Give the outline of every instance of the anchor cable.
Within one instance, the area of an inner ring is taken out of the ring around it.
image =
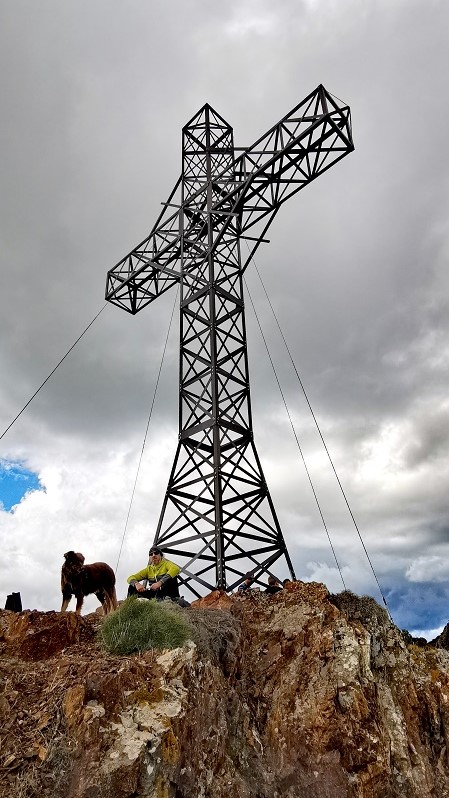
[[[291,362],[316,427],[340,489],[342,495],[357,533],[377,585],[384,604],[391,621],[392,619],[387,602],[362,536],[336,469],[311,405],[309,399],[293,358],[289,347],[270,299],[255,260],[251,257],[253,263],[267,299]]]
[[[50,373],[15,417],[10,423],[0,436],[0,440],[4,437],[9,430],[29,405],[39,392],[49,380],[58,368],[93,324],[108,304],[107,301],[100,310],[79,336],[70,348],[53,369]]]
[[[311,477],[294,425],[276,369],[264,334],[261,325],[247,282],[244,276],[245,287],[248,293],[255,316],[267,353],[287,414],[303,463],[323,524],[344,588],[344,590],[347,590],[342,573],[330,535]]]
[[[151,405],[147,422],[135,478],[125,523],[115,570],[117,571],[123,547],[128,525],[138,479],[145,447],[151,419],[160,379],[162,369],[164,361],[175,310],[176,305],[179,292],[179,285],[178,285],[169,324],[162,355],[154,390]]]

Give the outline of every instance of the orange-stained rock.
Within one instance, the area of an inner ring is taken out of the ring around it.
[[[77,643],[95,640],[95,627],[83,617],[71,612],[62,613],[53,611],[42,613],[35,610],[27,610],[20,613],[6,611],[0,612],[0,642],[7,651],[15,653],[25,660],[40,660],[51,657],[64,649]]]
[[[224,591],[216,590],[205,596],[192,602],[191,606],[199,608],[222,609],[228,610],[233,605],[233,596],[228,594]]]
[[[84,684],[78,684],[68,688],[63,698],[62,707],[66,723],[68,728],[76,727],[80,722],[85,699],[86,691]]]
[[[406,646],[402,636],[372,599],[347,593],[331,596],[324,585],[294,582],[272,597],[256,590],[230,596],[217,590],[183,611],[197,625],[204,624],[202,637],[180,649],[120,657],[103,653],[95,640],[100,619],[94,615],[80,618],[71,613],[0,613],[0,721],[2,732],[0,755],[0,798],[24,795],[45,798],[252,798],[449,798],[449,652],[437,648]]]

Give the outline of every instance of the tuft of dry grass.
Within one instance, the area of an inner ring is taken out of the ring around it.
[[[39,764],[34,763],[18,775],[14,783],[14,798],[36,798],[44,796],[48,798],[61,798],[66,792],[68,779],[72,766],[72,760],[70,752],[66,747],[62,738],[54,740],[50,743],[45,761]]]
[[[192,630],[192,637],[198,648],[199,654],[208,658],[214,664],[227,664],[231,658],[235,656],[241,644],[240,627],[237,621],[230,613],[219,609],[191,608],[186,611],[188,622]]]
[[[369,632],[374,632],[383,626],[389,626],[391,622],[388,615],[387,611],[378,604],[375,599],[369,596],[359,596],[347,590],[337,594],[330,594],[328,600],[344,613],[349,620],[357,620],[361,622]]]

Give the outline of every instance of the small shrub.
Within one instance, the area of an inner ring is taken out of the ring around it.
[[[114,612],[105,617],[99,632],[100,643],[109,652],[115,654],[130,654],[149,650],[153,648],[175,648],[184,644],[191,636],[189,625],[170,601],[161,602],[134,597],[130,597]]]

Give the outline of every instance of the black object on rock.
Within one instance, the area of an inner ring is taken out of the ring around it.
[[[20,592],[14,592],[8,595],[6,600],[5,609],[10,610],[16,612],[22,612],[22,605]]]

